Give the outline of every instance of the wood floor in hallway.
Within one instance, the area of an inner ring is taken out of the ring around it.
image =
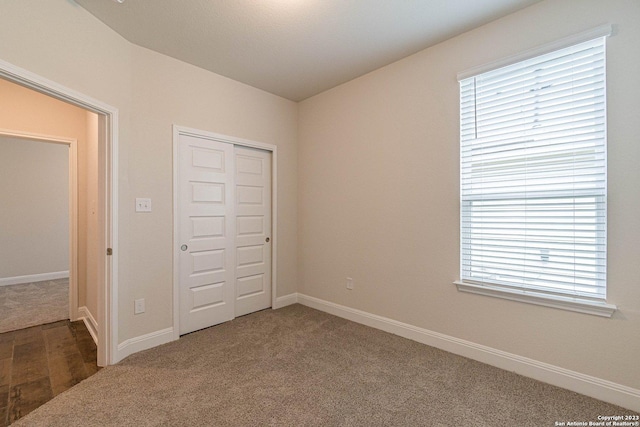
[[[5,427],[99,370],[96,361],[96,346],[83,321],[72,322],[65,320],[0,334],[0,427]]]

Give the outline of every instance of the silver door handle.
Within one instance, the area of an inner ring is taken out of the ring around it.
[[[184,251],[186,251],[188,248],[188,246],[184,244],[181,246],[181,250]]]

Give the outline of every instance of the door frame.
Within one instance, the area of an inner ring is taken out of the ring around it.
[[[46,143],[61,145],[66,145],[69,149],[68,155],[69,201],[68,199],[69,211],[68,219],[69,225],[69,317],[71,321],[78,320],[78,244],[77,240],[78,236],[78,210],[77,151],[77,140],[74,138],[70,138],[46,135],[5,129],[0,129],[0,136],[13,138],[24,139]]]
[[[99,204],[100,244],[104,249],[98,269],[98,296],[97,331],[97,362],[101,367],[118,362],[118,309],[117,305],[118,289],[118,139],[119,132],[118,121],[118,109],[100,101],[0,59],[0,77],[12,82],[65,102],[96,113],[99,118]],[[107,247],[112,249],[113,255],[107,256]]]
[[[271,261],[271,309],[276,308],[277,272],[277,244],[278,240],[277,227],[277,145],[263,143],[202,130],[177,125],[173,125],[173,246],[173,332],[175,340],[179,339],[180,335],[179,321],[180,317],[180,306],[179,267],[180,243],[177,238],[179,234],[179,213],[178,200],[179,178],[179,162],[178,151],[179,139],[181,135],[190,136],[250,148],[255,148],[266,151],[271,152],[271,200],[272,204],[271,211],[272,230]]]

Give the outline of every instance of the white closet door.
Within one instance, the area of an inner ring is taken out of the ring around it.
[[[260,310],[271,307],[271,170],[271,152],[235,146],[235,180],[236,198],[235,205],[236,225],[235,242],[236,250],[235,315],[240,316]]]
[[[180,247],[179,267],[180,321],[180,335],[234,319],[235,246],[234,153],[233,145],[191,136],[180,135],[178,153],[179,158],[178,189],[179,234],[177,243]]]

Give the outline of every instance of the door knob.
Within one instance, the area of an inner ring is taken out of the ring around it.
[[[270,242],[270,238],[268,237],[267,236],[265,240],[267,243]]]
[[[188,246],[184,244],[181,246],[181,250],[184,251],[186,251],[188,248]]]

